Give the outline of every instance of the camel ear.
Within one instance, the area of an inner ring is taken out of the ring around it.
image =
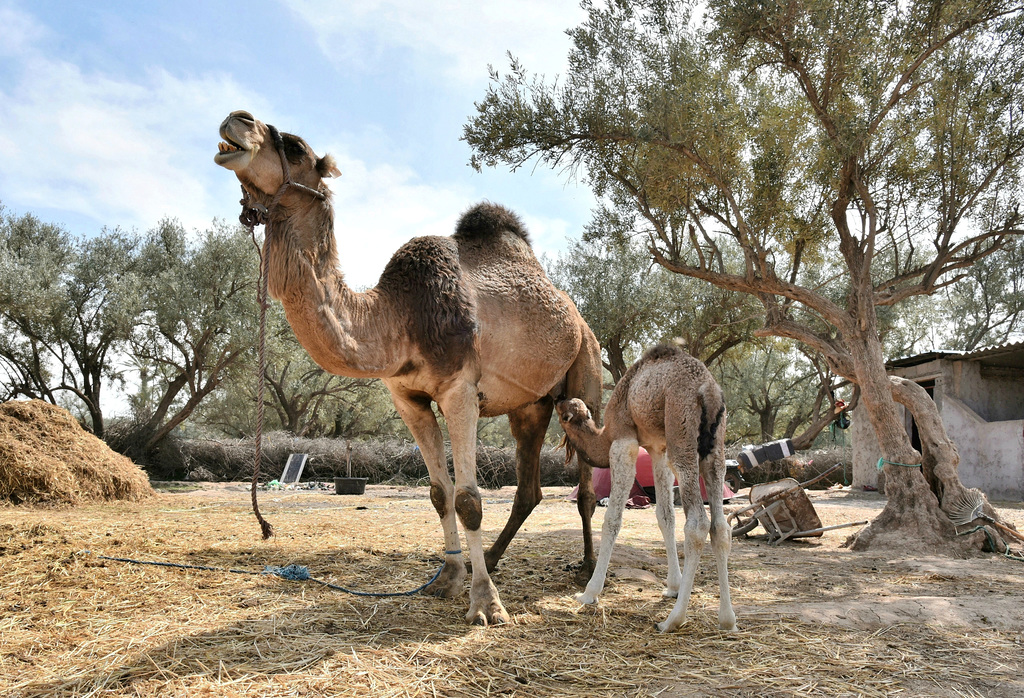
[[[316,168],[321,177],[340,177],[342,173],[336,164],[334,157],[328,154],[318,159],[316,163]]]

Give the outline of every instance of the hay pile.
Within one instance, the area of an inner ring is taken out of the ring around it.
[[[127,458],[114,452],[101,440],[84,430],[67,411],[44,402],[35,400],[0,403],[0,502],[75,505],[88,501],[105,500],[138,500],[153,493],[146,474]]]

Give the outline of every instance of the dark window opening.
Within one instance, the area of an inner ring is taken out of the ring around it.
[[[906,409],[907,428],[913,448],[921,452],[921,444],[920,437],[916,422],[913,417],[912,413]],[[935,379],[917,382],[921,387],[925,389],[930,398],[934,399]]]

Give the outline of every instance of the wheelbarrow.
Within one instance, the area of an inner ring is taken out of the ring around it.
[[[864,525],[869,521],[861,521],[824,527],[804,489],[804,488],[821,480],[844,465],[840,463],[816,477],[801,484],[791,477],[771,482],[752,485],[749,494],[751,504],[730,514],[728,519],[733,528],[733,537],[743,535],[753,530],[759,523],[767,531],[767,539],[770,544],[776,544],[784,540],[807,537],[819,537],[826,531],[853,526]]]

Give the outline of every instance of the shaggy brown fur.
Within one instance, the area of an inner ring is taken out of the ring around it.
[[[603,588],[613,544],[621,526],[622,511],[634,478],[638,449],[642,444],[651,454],[656,493],[658,520],[665,539],[669,570],[665,595],[679,597],[669,617],[657,626],[663,631],[675,630],[683,623],[698,561],[709,531],[716,560],[720,591],[719,624],[724,629],[735,630],[735,615],[730,602],[727,562],[732,535],[724,514],[721,496],[725,475],[724,452],[725,408],[721,389],[704,364],[674,345],[660,345],[650,350],[628,370],[613,391],[606,410],[606,425],[600,429],[591,417],[587,408],[578,398],[559,402],[556,407],[568,441],[593,464],[610,466],[612,482],[609,505],[602,532],[601,548],[595,571],[580,601],[593,605]],[[679,569],[671,491],[673,475],[679,484],[686,514],[685,569]],[[701,502],[698,478],[704,478],[711,510],[710,524]]]

